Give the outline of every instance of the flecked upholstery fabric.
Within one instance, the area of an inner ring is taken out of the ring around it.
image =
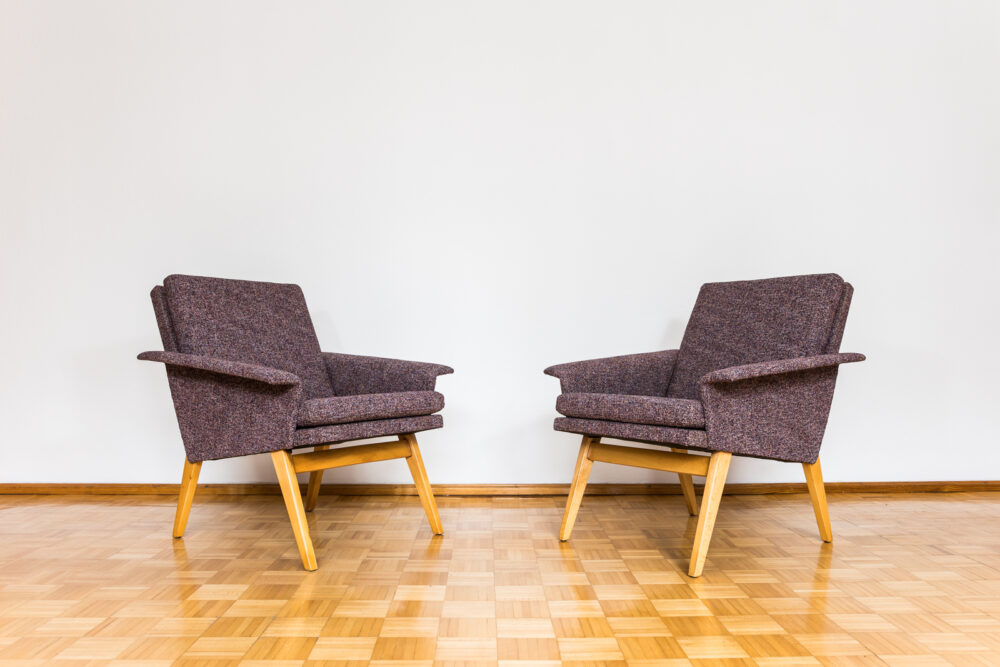
[[[817,459],[830,410],[838,368],[834,365],[806,370],[765,376],[734,382],[704,383],[701,389],[706,417],[710,449],[755,457],[813,464]]]
[[[164,362],[187,458],[193,462],[233,457],[362,438],[415,432],[442,427],[441,416],[429,414],[443,408],[443,396],[433,392],[436,376],[453,370],[438,364],[321,353],[302,295],[297,286],[172,275],[150,293],[165,351],[141,353],[139,359]],[[340,389],[374,396],[335,396],[330,371],[336,371]],[[325,358],[342,360],[331,368]],[[295,429],[300,418],[309,426]],[[307,390],[322,395],[306,396]]]
[[[195,355],[172,352],[163,352],[152,351],[139,354],[137,359],[161,362],[171,367],[181,367],[206,371],[252,380],[272,385],[299,385],[301,380],[295,375],[288,372],[254,364],[250,364],[199,355]]]
[[[764,361],[822,354],[829,343],[845,282],[834,273],[759,280],[706,284],[701,289],[678,352],[676,365],[666,395],[671,397],[697,399],[699,382],[706,373],[718,369]]]
[[[150,294],[153,305],[159,331],[165,351],[174,352],[178,350],[176,340],[173,333],[164,291],[162,286],[157,285],[153,289]]]
[[[555,365],[545,369],[545,373],[560,379],[563,394],[582,392],[589,393],[665,396],[677,355],[677,349],[657,352],[617,356]]]
[[[557,400],[556,409],[560,414],[571,417],[641,424],[669,426],[687,428],[705,428],[705,419],[701,401],[651,396],[587,393],[570,393],[560,395]]]
[[[567,417],[555,418],[554,430],[586,435],[622,439],[654,444],[669,445],[694,449],[707,449],[707,432],[700,429],[687,429],[659,426]]]
[[[703,285],[670,376],[665,398],[626,396],[593,397],[581,382],[568,388],[563,374],[549,372],[561,368],[575,369],[593,362],[567,364],[545,370],[563,380],[563,394],[557,401],[557,411],[570,417],[556,418],[555,430],[738,454],[753,457],[808,463],[815,463],[826,427],[839,365],[865,360],[862,354],[838,353],[854,288],[833,274]],[[670,428],[653,424],[683,425],[676,413],[680,406],[666,407],[671,399],[700,404],[704,415],[703,428]]]
[[[163,285],[178,352],[256,364],[290,372],[301,378],[304,399],[334,395],[322,358],[320,347],[300,288],[296,285],[176,275],[166,277]]]
[[[167,367],[169,384],[188,461],[197,462],[275,451],[290,448],[295,427],[295,418],[301,399],[301,388],[298,384],[288,385],[273,385],[236,376],[223,375],[216,372],[173,365]]]
[[[298,427],[320,426],[378,419],[430,415],[444,408],[444,397],[439,393],[431,391],[406,391],[400,392],[329,397],[304,401],[299,411],[297,421]]]
[[[865,360],[865,356],[857,353],[839,353],[761,362],[716,370],[708,373],[701,380],[701,385],[734,382],[767,376],[783,374],[826,367],[834,367],[844,363],[858,362]]]
[[[322,353],[335,395],[344,396],[363,394],[377,394],[389,392],[434,391],[437,376],[454,373],[453,369],[444,365],[367,356],[352,355],[335,353]]]
[[[852,285],[845,282],[837,312],[834,319],[834,324],[829,341],[824,352],[829,354],[839,352],[852,299],[854,290]]]
[[[311,428],[298,428],[294,434],[294,447],[310,446],[342,442],[353,440],[408,433],[413,433],[440,428],[444,425],[441,415],[433,415],[358,422]]]

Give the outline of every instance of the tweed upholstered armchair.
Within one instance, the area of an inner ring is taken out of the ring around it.
[[[549,367],[544,373],[560,378],[562,394],[557,398],[555,429],[583,436],[559,538],[569,540],[593,462],[599,461],[677,472],[689,513],[698,518],[688,575],[695,578],[702,573],[727,472],[733,455],[802,463],[822,540],[832,542],[832,532],[818,454],[831,405],[839,364],[865,360],[862,354],[838,353],[854,288],[834,273],[737,282],[707,284],[702,287],[679,349],[570,363]],[[670,451],[614,445],[600,442],[604,437],[670,448]],[[707,477],[699,512],[691,475]],[[709,452],[710,456],[692,454],[688,451]]]
[[[171,275],[150,292],[165,351],[142,352],[137,358],[164,363],[186,454],[173,535],[183,537],[202,462],[269,452],[277,475],[304,568],[315,571],[317,563],[305,513],[315,508],[324,469],[397,458],[406,459],[433,534],[444,532],[414,433],[442,427],[443,396],[435,391],[436,376],[454,372],[450,367],[435,364],[322,352],[300,287],[296,285]],[[330,445],[382,436],[396,436],[392,441],[330,449]],[[304,503],[295,474],[311,472]],[[292,454],[292,450],[311,446],[312,452]]]

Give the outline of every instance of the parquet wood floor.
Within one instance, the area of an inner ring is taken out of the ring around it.
[[[272,496],[196,498],[185,540],[172,540],[173,500],[162,496],[0,496],[0,664],[91,665],[521,665],[1000,665],[1000,493],[831,495],[835,542],[821,544],[807,495],[724,497],[703,578],[690,580],[685,574],[695,524],[678,496],[587,497],[570,543],[557,542],[564,497],[439,498],[446,535],[433,538],[416,497],[324,497],[310,518],[320,570],[303,572],[282,501]]]

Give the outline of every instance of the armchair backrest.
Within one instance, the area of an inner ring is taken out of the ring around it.
[[[852,287],[836,274],[818,274],[769,279],[706,284],[702,286],[684,335],[667,392],[668,397],[698,399],[699,379],[711,371],[741,364],[838,352],[853,291]]]
[[[302,379],[303,399],[332,396],[334,392],[321,354],[321,349],[301,289],[296,285],[179,275],[171,275],[152,291],[151,296],[165,350],[193,354],[262,365],[294,373]]]

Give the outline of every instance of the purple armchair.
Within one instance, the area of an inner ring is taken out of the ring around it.
[[[679,349],[562,364],[545,369],[545,373],[560,378],[562,393],[557,399],[555,429],[584,436],[559,536],[561,540],[569,540],[593,462],[600,461],[677,472],[690,515],[699,515],[688,575],[701,576],[731,457],[735,455],[802,463],[822,540],[833,540],[818,454],[828,417],[840,364],[865,360],[862,354],[838,353],[854,288],[834,273],[703,285]],[[600,442],[605,437],[668,448],[672,451],[614,445]],[[699,513],[691,475],[707,477]],[[710,452],[708,457],[687,451]]]
[[[434,364],[322,352],[299,286],[172,274],[150,292],[165,351],[142,352],[137,358],[164,363],[186,454],[173,536],[182,538],[203,461],[266,453],[271,454],[304,568],[312,571],[318,567],[305,513],[315,508],[324,469],[366,462],[405,458],[434,535],[443,532],[435,500],[421,458],[415,433],[442,427],[443,396],[435,391],[436,376],[454,372],[450,367]],[[396,440],[332,449],[330,445],[381,436],[395,436]],[[305,503],[300,495],[297,472],[311,472]],[[292,454],[293,449],[312,446],[313,452]]]

